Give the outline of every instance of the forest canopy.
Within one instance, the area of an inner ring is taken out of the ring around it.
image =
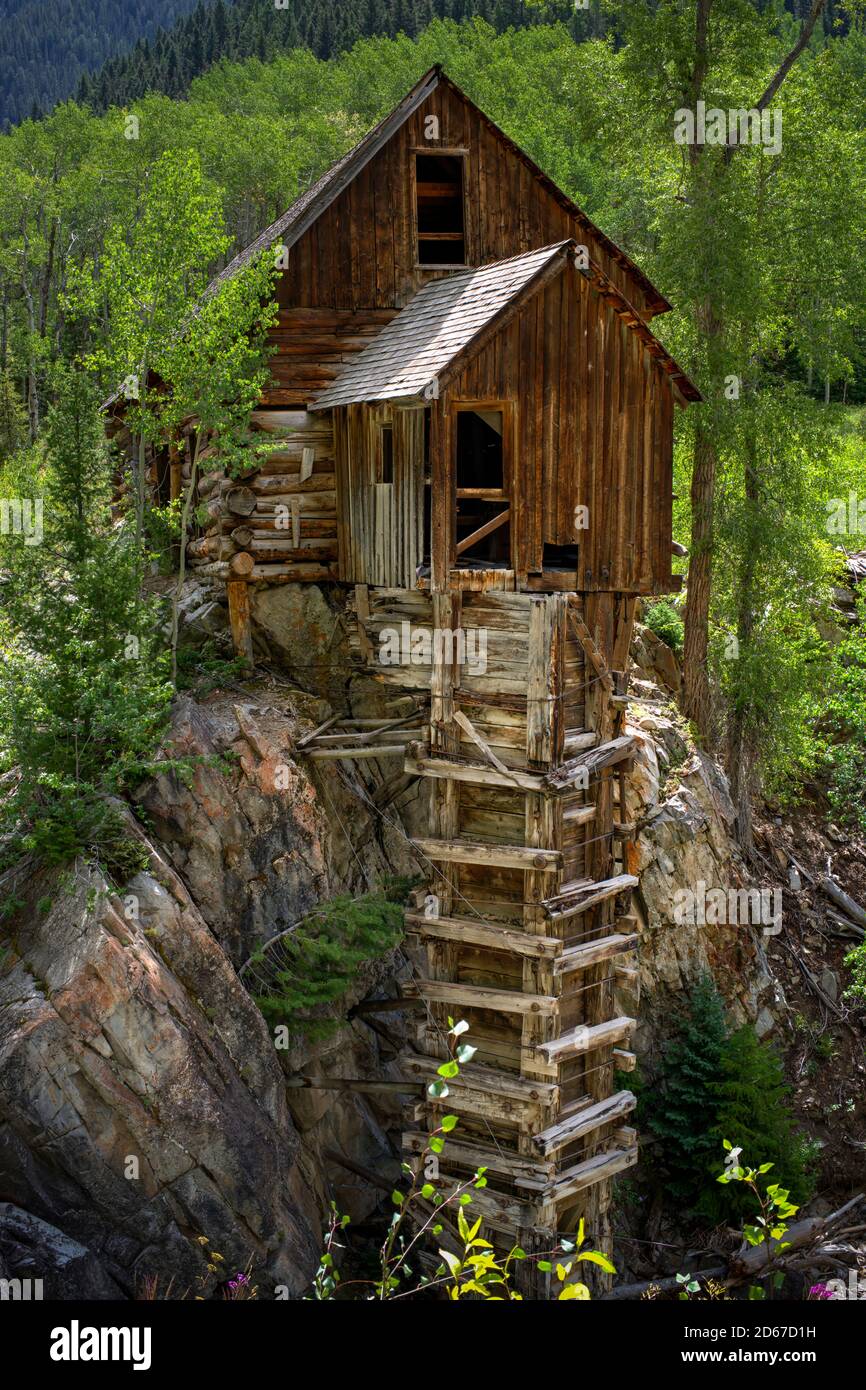
[[[864,549],[864,401],[866,397],[866,33],[861,6],[826,9],[789,66],[805,7],[716,0],[704,52],[695,53],[694,6],[622,0],[604,8],[606,33],[576,39],[572,20],[504,29],[481,20],[435,20],[412,36],[362,38],[346,53],[324,58],[302,46],[272,57],[220,62],[191,82],[185,100],[155,92],[100,113],[72,100],[0,137],[1,451],[9,458],[40,439],[53,388],[48,366],[56,359],[110,359],[99,347],[112,328],[104,313],[71,314],[69,291],[85,265],[99,271],[108,241],[132,241],[142,193],[167,153],[194,158],[203,193],[225,227],[218,266],[274,219],[437,62],[637,262],[675,307],[652,326],[704,394],[704,404],[677,418],[675,532],[692,569],[685,616],[686,709],[702,738],[724,749],[741,812],[757,784],[772,796],[789,797],[816,775],[834,777],[840,812],[863,818],[863,754],[850,752],[850,732],[863,726],[862,651],[827,639],[845,551]],[[753,107],[782,66],[772,99],[783,129],[780,149],[703,147],[699,157],[674,139],[675,116],[697,71],[705,101],[724,109]]]

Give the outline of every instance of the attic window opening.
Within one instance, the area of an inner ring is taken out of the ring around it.
[[[416,210],[419,265],[466,265],[465,246],[463,160],[461,156],[433,154],[417,154],[415,168]]]
[[[379,482],[390,484],[394,482],[393,426],[389,423],[380,425],[379,434]]]

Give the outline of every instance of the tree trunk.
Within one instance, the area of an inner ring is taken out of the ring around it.
[[[735,679],[729,707],[727,739],[727,761],[731,795],[735,811],[735,833],[740,846],[747,852],[753,848],[753,833],[751,799],[756,751],[752,730],[754,712],[748,690],[744,682]],[[747,659],[754,634],[757,600],[755,589],[756,563],[756,548],[747,535],[740,566],[737,621],[737,648],[735,659]],[[754,438],[749,437],[746,447],[744,490],[749,512],[749,529],[753,530],[759,495]]]
[[[695,435],[691,489],[692,520],[687,595],[684,615],[685,629],[683,660],[682,710],[703,737],[709,738],[711,729],[711,702],[708,663],[710,601],[711,597],[714,495],[717,466],[717,455],[714,441],[703,423],[698,423]]]

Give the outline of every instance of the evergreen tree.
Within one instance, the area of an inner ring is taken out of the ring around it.
[[[713,1180],[721,1170],[723,1158],[722,1142],[727,1139],[743,1151],[743,1162],[753,1166],[765,1163],[774,1164],[770,1181],[780,1183],[789,1190],[792,1200],[800,1206],[811,1194],[813,1183],[807,1168],[806,1150],[802,1138],[796,1134],[789,1104],[790,1087],[785,1083],[781,1060],[772,1047],[761,1043],[752,1027],[744,1026],[733,1033],[721,1050],[719,1079],[712,1086],[716,1108],[716,1119],[710,1133],[717,1146],[708,1177]],[[722,1186],[710,1181],[699,1203],[700,1212],[711,1219],[735,1218],[751,1208],[749,1196],[738,1184]]]
[[[717,1086],[727,1031],[722,1000],[711,978],[704,975],[692,990],[686,1012],[679,1018],[677,1032],[665,1051],[659,1084],[642,1102],[642,1117],[661,1144],[663,1165],[667,1172],[665,1187],[673,1197],[691,1206],[697,1202],[706,1186],[708,1169],[720,1151],[720,1144],[712,1130],[717,1108]],[[737,1135],[730,1135],[732,1142],[739,1143]]]
[[[0,677],[0,766],[18,771],[17,790],[2,803],[12,856],[27,847],[53,861],[87,850],[117,856],[118,820],[105,801],[105,793],[121,791],[139,778],[154,757],[167,712],[170,691],[165,653],[159,650],[154,607],[141,599],[143,560],[132,529],[112,517],[113,470],[94,384],[83,372],[64,367],[56,376],[57,401],[47,419],[44,461],[32,450],[29,459],[32,524],[1,538],[6,579],[0,622],[0,642],[4,655]]]

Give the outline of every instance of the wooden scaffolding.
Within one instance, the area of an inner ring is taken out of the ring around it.
[[[430,834],[412,842],[430,873],[426,906],[406,913],[407,932],[421,965],[412,987],[424,1004],[413,1051],[404,1060],[405,1076],[431,1082],[446,1059],[448,1018],[466,1020],[476,1054],[452,1084],[445,1108],[460,1116],[460,1127],[441,1154],[438,1184],[444,1193],[483,1165],[489,1185],[473,1195],[473,1206],[503,1249],[517,1243],[528,1252],[549,1249],[585,1217],[588,1236],[606,1246],[610,1178],[637,1161],[636,1132],[623,1124],[636,1104],[631,1091],[615,1087],[614,1076],[635,1064],[627,1043],[635,1020],[614,1014],[616,971],[628,969],[637,941],[634,919],[615,910],[639,880],[630,870],[630,827],[622,824],[622,777],[633,747],[624,731],[625,699],[622,676],[608,661],[591,635],[580,596],[454,589],[445,594],[358,587],[355,599],[355,650],[374,664],[383,634],[409,624],[416,640],[428,627],[432,669],[422,663],[376,668],[384,680],[431,693],[429,740],[408,747],[404,769],[430,782]],[[412,1109],[403,1141],[409,1159],[421,1152],[443,1106],[430,1100]],[[624,666],[634,603],[620,600],[615,646]],[[547,1277],[529,1261],[525,1268],[530,1296],[547,1297]]]

